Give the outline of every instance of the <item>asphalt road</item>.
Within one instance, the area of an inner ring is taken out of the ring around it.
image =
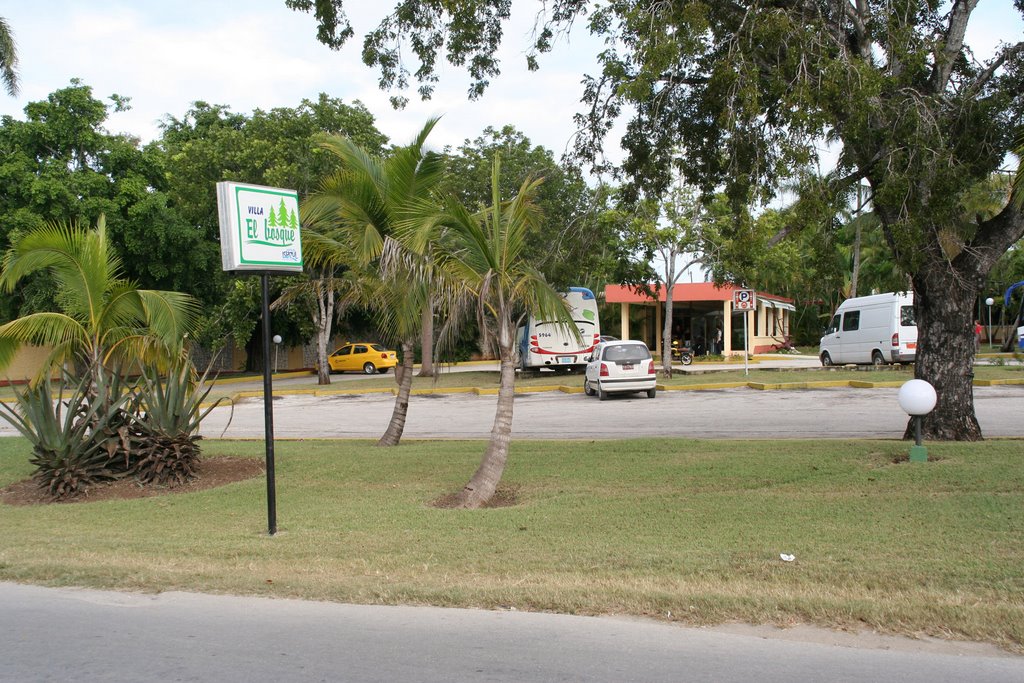
[[[901,438],[908,419],[898,406],[896,388],[859,389],[839,388],[764,391],[746,388],[696,391],[661,391],[653,401],[642,394],[615,396],[604,403],[580,393],[542,392],[516,396],[512,434],[517,438],[614,438],[648,436],[677,436],[697,438]],[[391,418],[395,398],[388,394],[315,396],[307,395],[276,395],[273,406],[275,438],[307,438],[322,437],[379,438]],[[410,438],[487,438],[492,426],[497,399],[493,396],[453,394],[411,396],[404,436]],[[975,411],[986,437],[1023,437],[1024,429],[1024,386],[975,387]],[[258,438],[264,436],[264,410],[262,397],[215,409],[203,422],[202,433],[208,438]]]
[[[547,614],[415,607],[385,607],[176,593],[144,595],[73,589],[51,589],[0,582],[0,681],[24,683],[47,681],[119,682],[215,681],[225,683],[312,681],[417,682],[490,681],[515,683],[560,681],[674,683],[689,681],[787,683],[834,681],[971,682],[1024,681],[1024,658],[1005,655],[988,646],[801,631],[795,633],[685,628],[662,622]]]

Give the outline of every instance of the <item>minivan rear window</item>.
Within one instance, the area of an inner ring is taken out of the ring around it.
[[[603,356],[603,360],[616,363],[634,363],[651,358],[651,355],[646,345],[642,344],[630,344],[626,345],[618,345],[610,346],[606,348]]]
[[[900,313],[900,325],[905,327],[916,326],[914,307],[909,305],[901,306]]]

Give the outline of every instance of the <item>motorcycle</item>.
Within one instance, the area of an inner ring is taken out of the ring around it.
[[[693,352],[689,347],[681,344],[677,341],[673,341],[672,344],[671,355],[673,360],[679,362],[685,366],[691,364],[693,359]]]

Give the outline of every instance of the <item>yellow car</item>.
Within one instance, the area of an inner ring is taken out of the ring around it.
[[[396,352],[387,350],[381,345],[374,343],[359,342],[355,343],[346,343],[329,356],[328,361],[331,372],[359,371],[369,375],[378,372],[383,374],[397,365]]]

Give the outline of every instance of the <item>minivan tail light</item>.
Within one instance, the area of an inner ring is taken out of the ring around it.
[[[898,333],[894,333],[892,336],[891,340],[891,344],[894,348],[899,346],[899,337]]]
[[[600,366],[600,370],[599,375],[602,377],[609,377],[609,372],[607,364],[602,362]]]

